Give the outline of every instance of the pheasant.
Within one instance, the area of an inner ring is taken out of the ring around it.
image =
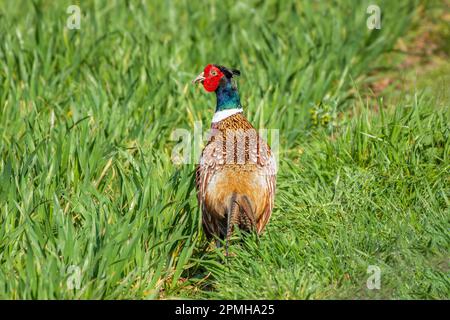
[[[227,252],[229,240],[234,226],[246,231],[255,231],[259,235],[264,229],[270,218],[274,203],[276,179],[276,163],[270,148],[243,114],[243,110],[234,77],[240,75],[240,70],[230,69],[219,65],[209,64],[192,82],[201,83],[207,92],[215,92],[217,100],[215,113],[212,119],[210,135],[208,141],[201,154],[200,160],[196,170],[196,179],[197,197],[202,213],[202,225],[208,239],[215,237],[226,240]]]

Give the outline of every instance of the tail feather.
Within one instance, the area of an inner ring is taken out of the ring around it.
[[[232,231],[233,226],[235,223],[236,219],[239,214],[239,205],[236,201],[237,195],[236,193],[233,193],[230,200],[230,204],[228,208],[227,224],[226,237],[226,255],[228,256],[229,239],[230,239]]]
[[[236,224],[249,230],[255,230],[256,226],[255,216],[252,208],[251,203],[247,196],[233,193],[231,197],[227,212],[228,216],[227,217],[226,242],[226,255],[228,256],[229,241],[231,237],[233,226]]]
[[[241,212],[241,219],[243,223],[242,223],[245,228],[252,231],[256,228],[256,220],[255,215],[249,198],[245,195],[241,197],[242,201],[240,201],[240,205],[242,209]]]

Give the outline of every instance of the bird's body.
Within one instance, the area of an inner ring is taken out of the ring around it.
[[[244,115],[237,92],[237,88],[231,83],[231,77],[224,76],[215,89],[218,103],[211,127],[211,134],[208,142],[203,151],[196,173],[196,183],[198,194],[198,199],[202,212],[203,227],[207,236],[215,236],[228,239],[234,225],[246,231],[262,232],[270,217],[274,203],[276,164],[274,157],[269,147]],[[223,67],[216,66],[225,73],[230,70]]]

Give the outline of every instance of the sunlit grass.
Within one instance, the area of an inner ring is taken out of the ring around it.
[[[82,1],[81,30],[65,29],[68,1],[3,1],[0,5],[0,298],[43,298],[140,299],[184,297],[201,298],[373,298],[445,298],[448,294],[449,127],[448,107],[428,95],[417,94],[377,114],[358,95],[358,86],[366,80],[369,72],[380,65],[379,56],[392,49],[398,37],[406,32],[417,2],[379,1],[383,11],[383,29],[371,31],[366,27],[368,1],[341,1],[331,6],[325,2],[299,1],[295,4],[275,1],[214,1],[206,3],[187,1]],[[259,128],[279,129],[281,148],[277,195],[274,213],[265,234],[259,239],[249,236],[243,243],[233,242],[233,255],[226,265],[221,252],[209,247],[202,235],[194,185],[194,164],[178,166],[171,161],[171,132],[177,128],[193,130],[194,121],[201,121],[206,130],[213,113],[213,97],[191,86],[190,81],[208,63],[219,63],[242,70],[239,87],[247,116]],[[337,116],[329,124],[315,126],[309,110],[329,105]],[[369,292],[365,286],[369,264],[382,268],[382,290]],[[81,276],[80,287],[70,290],[74,267],[79,268]]]

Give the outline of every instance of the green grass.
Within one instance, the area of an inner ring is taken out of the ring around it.
[[[368,74],[386,63],[382,58],[408,30],[419,2],[380,1],[383,17],[382,30],[369,31],[366,27],[368,1],[341,1],[332,5],[304,0],[293,3],[272,1],[215,1],[205,4],[189,1],[82,1],[81,30],[66,30],[67,7],[72,1],[5,1],[0,4],[0,299],[61,299],[244,298],[449,298],[450,284],[448,279],[450,170],[449,105],[440,88],[411,90],[392,106],[358,96],[368,79]],[[195,120],[207,128],[213,112],[213,97],[190,85],[190,81],[208,63],[219,63],[242,70],[239,87],[248,118],[258,127],[280,130],[280,165],[275,210],[265,233],[258,239],[252,236],[232,243],[233,256],[225,261],[222,250],[209,247],[202,233],[193,179],[195,165],[175,165],[171,159],[173,130],[179,128],[193,130]],[[368,264],[381,267],[381,290],[368,290],[366,286]],[[79,288],[69,289],[75,265],[81,274]]]
[[[217,298],[272,298],[283,299],[300,298],[447,298],[449,293],[448,266],[449,234],[449,161],[450,147],[449,112],[437,113],[430,101],[420,100],[396,108],[392,114],[371,115],[366,109],[351,119],[347,119],[334,140],[320,132],[303,145],[302,155],[283,161],[279,173],[279,191],[277,195],[277,208],[267,232],[258,243],[252,239],[241,246],[233,246],[236,256],[225,266],[212,265],[209,269],[215,276],[218,292],[213,291],[211,296]],[[381,290],[372,292],[366,289],[367,265],[377,265],[382,269]]]

